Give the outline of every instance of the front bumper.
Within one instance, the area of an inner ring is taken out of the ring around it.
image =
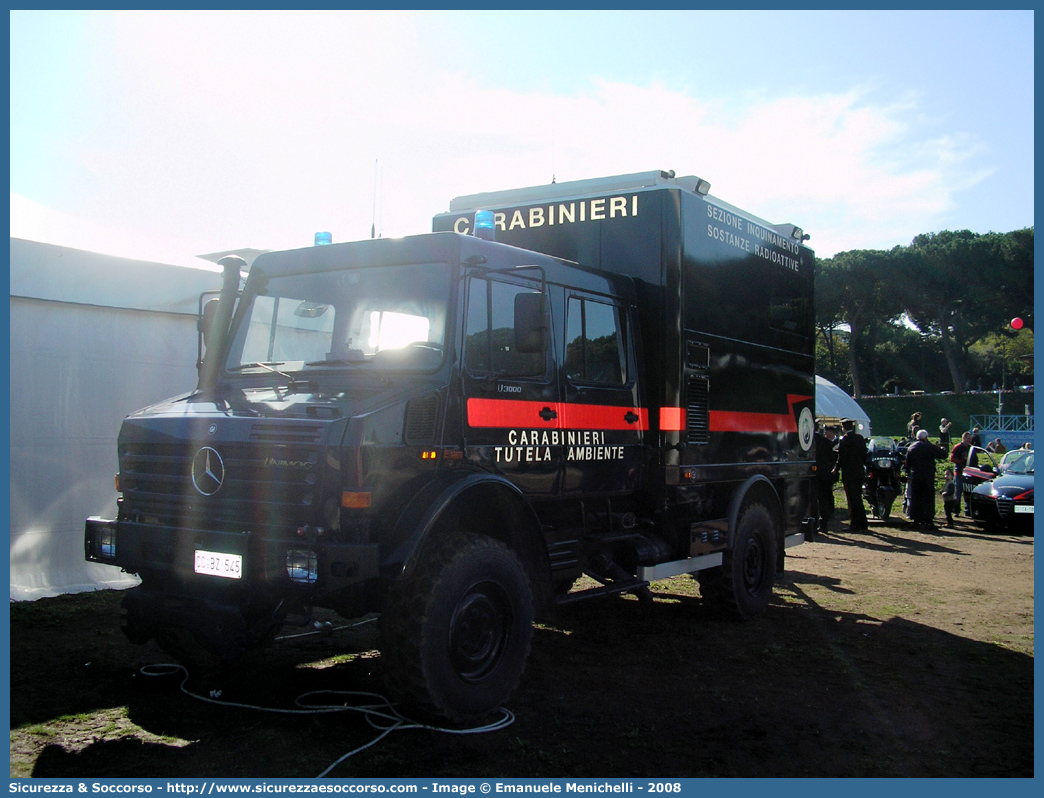
[[[330,593],[377,577],[379,556],[377,544],[344,544],[315,539],[266,538],[250,532],[224,532],[90,518],[85,522],[85,560],[116,566],[135,574],[162,575],[189,586],[195,585],[204,591],[211,589],[282,587],[302,587],[313,593]],[[238,557],[241,568],[235,577],[229,578],[196,572],[196,553],[200,551]]]
[[[1003,496],[997,497],[986,497],[973,492],[970,497],[970,507],[972,519],[976,524],[984,526],[1001,526],[1020,529],[1029,529],[1033,528],[1034,512],[1034,505],[1030,503],[1013,501],[1010,497]]]

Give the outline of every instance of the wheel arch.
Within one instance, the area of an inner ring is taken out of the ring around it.
[[[457,529],[463,529],[499,540],[516,552],[531,579],[546,582],[550,577],[550,563],[540,524],[532,508],[515,485],[497,476],[483,473],[460,473],[430,483],[411,500],[395,525],[392,537],[398,544],[381,562],[381,576],[395,580],[406,579],[411,575],[426,543],[434,536]]]
[[[784,530],[782,505],[775,485],[764,475],[753,475],[733,492],[730,502],[728,520],[728,537],[727,542],[730,549],[734,546],[736,531],[744,508],[750,503],[758,502],[764,505],[772,517],[775,527],[777,552],[781,554],[784,550]]]

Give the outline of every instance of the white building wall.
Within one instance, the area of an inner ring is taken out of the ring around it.
[[[11,599],[20,600],[100,588],[131,586],[137,580],[113,568],[83,561],[83,520],[92,515],[113,518],[116,508],[117,437],[123,417],[140,408],[196,387],[196,310],[199,292],[219,287],[221,277],[213,272],[129,261],[12,239],[12,294],[10,302],[10,427]],[[111,306],[70,302],[69,276],[81,284],[80,297]]]

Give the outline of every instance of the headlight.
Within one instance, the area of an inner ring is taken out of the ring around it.
[[[314,551],[302,549],[292,549],[287,551],[285,564],[288,577],[292,582],[307,584],[314,584],[317,580],[317,556]]]
[[[116,554],[117,528],[116,522],[93,517],[87,519],[85,530],[85,551],[86,559],[90,561],[111,562],[115,560]]]
[[[115,529],[111,527],[105,527],[100,530],[95,543],[99,556],[110,559],[115,558],[116,540],[116,536]]]

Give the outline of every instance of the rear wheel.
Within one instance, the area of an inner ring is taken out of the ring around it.
[[[744,509],[738,523],[733,547],[724,552],[722,566],[699,572],[698,578],[704,600],[709,604],[739,619],[745,619],[764,613],[771,598],[777,559],[776,526],[771,513],[761,504],[752,503]]]
[[[527,661],[532,633],[533,599],[527,574],[515,554],[500,541],[472,535],[452,535],[426,552],[412,577],[390,588],[381,621],[381,650],[386,683],[393,694],[419,712],[465,722],[486,716],[504,703],[516,687]]]

